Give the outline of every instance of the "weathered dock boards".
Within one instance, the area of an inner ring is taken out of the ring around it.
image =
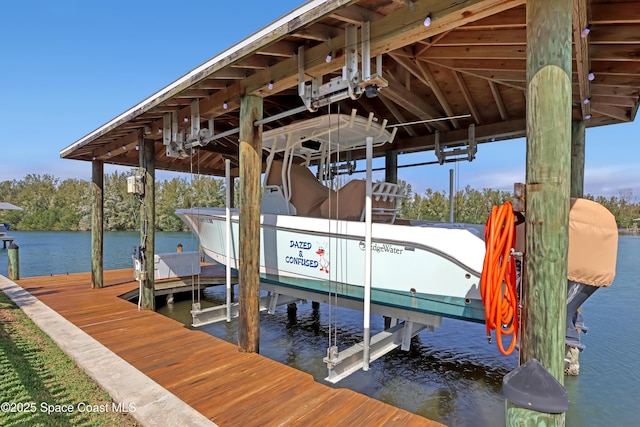
[[[155,381],[220,426],[320,425],[415,426],[440,426],[440,424],[365,396],[347,389],[334,389],[316,382],[310,375],[253,353],[240,353],[236,346],[200,331],[187,329],[180,323],[151,311],[138,311],[136,305],[117,297],[139,286],[132,281],[133,273],[131,269],[104,272],[104,288],[90,289],[90,273],[29,278],[16,281],[19,285]]]

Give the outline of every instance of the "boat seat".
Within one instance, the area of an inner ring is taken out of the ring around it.
[[[362,180],[352,180],[339,189],[325,200],[320,207],[322,217],[335,219],[357,221],[364,221],[365,217],[366,191],[366,181]],[[393,223],[396,217],[399,205],[399,201],[401,197],[399,185],[386,182],[377,182],[372,185],[372,220],[375,222],[386,222]]]
[[[297,211],[294,205],[287,202],[281,186],[271,185],[264,186],[261,202],[261,213],[265,214],[288,215],[296,215]]]
[[[310,170],[305,166],[293,163],[290,170],[291,194],[290,203],[294,206],[298,216],[321,217],[320,206],[334,191],[320,183]],[[283,163],[279,160],[273,160],[268,177],[266,180],[266,186],[278,186],[282,189],[282,179],[281,175]]]

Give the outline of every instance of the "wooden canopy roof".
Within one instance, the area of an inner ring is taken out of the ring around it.
[[[165,113],[177,114],[179,126],[188,130],[193,102],[198,104],[202,129],[213,125],[213,134],[217,135],[239,127],[240,96],[251,93],[264,98],[264,118],[299,108],[303,103],[298,93],[298,75],[302,63],[306,81],[321,77],[325,82],[341,74],[345,61],[345,28],[370,21],[370,56],[382,55],[382,77],[389,83],[373,98],[345,99],[331,105],[332,112],[350,113],[353,108],[366,117],[371,112],[393,124],[464,115],[468,117],[400,127],[391,148],[403,152],[434,149],[436,129],[441,142],[450,146],[466,143],[469,125],[474,124],[477,142],[524,137],[526,127],[526,0],[326,0],[312,0],[208,61],[60,152],[62,158],[91,161],[98,159],[108,163],[134,167],[138,165],[138,153],[135,149],[141,136],[155,141],[156,169],[189,172],[191,159],[166,157],[162,126]],[[640,1],[604,0],[573,0],[573,120],[584,120],[587,127],[634,121],[640,94]],[[214,175],[224,175],[224,158],[230,158],[234,167],[238,167],[238,134],[232,134],[215,140],[199,150],[199,172]],[[316,112],[302,111],[265,124],[265,130],[328,112],[326,106]],[[303,59],[298,58],[301,45],[304,49]],[[431,21],[429,27],[424,24],[427,15]]]

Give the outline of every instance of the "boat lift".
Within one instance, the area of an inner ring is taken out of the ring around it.
[[[335,304],[340,307],[364,311],[364,320],[363,341],[347,349],[339,351],[336,345],[330,346],[323,360],[327,365],[328,375],[325,380],[334,384],[360,369],[368,370],[370,362],[379,358],[399,347],[406,352],[409,348],[411,339],[425,329],[432,331],[443,323],[441,316],[373,303],[371,301],[371,224],[373,191],[371,172],[372,151],[374,142],[372,137],[366,137],[367,166],[367,199],[365,217],[367,231],[365,235],[366,271],[364,301],[338,297],[326,293],[286,286],[268,279],[261,280],[260,288],[268,294],[260,299],[260,310],[273,314],[277,306],[311,300],[318,303]],[[227,271],[226,280],[227,295],[225,305],[202,309],[199,303],[194,302],[192,308],[193,326],[196,327],[225,320],[229,322],[232,317],[237,317],[239,305],[231,302],[231,250],[230,245],[231,237],[229,207],[230,201],[230,161],[225,161],[227,185],[226,246],[227,258],[226,267]],[[391,327],[371,337],[370,332],[370,314],[382,315],[391,319]]]
[[[371,337],[369,346],[370,352],[370,361],[376,360],[398,347],[404,351],[409,351],[411,339],[424,330],[432,331],[442,326],[442,317],[378,304],[371,303],[371,313],[391,318],[391,327]],[[311,301],[327,304],[336,304],[335,297],[324,293],[319,293],[298,288],[291,288],[266,280],[260,282],[260,289],[268,293],[260,299],[260,311],[274,314],[276,307],[287,304]],[[340,351],[333,345],[322,360],[327,364],[328,374],[325,380],[334,384],[363,368],[363,359],[364,345],[362,341],[349,348]],[[201,309],[200,303],[195,303],[191,311],[193,319],[192,326],[198,327],[227,320],[227,304],[209,308]],[[338,298],[337,307],[363,311],[363,302],[345,298]],[[230,314],[233,319],[238,316],[238,303],[231,303],[230,308]]]

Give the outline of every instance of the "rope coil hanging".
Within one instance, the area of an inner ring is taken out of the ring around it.
[[[501,207],[493,206],[492,211],[486,222],[485,235],[486,250],[480,284],[480,289],[482,300],[485,310],[485,319],[487,338],[491,343],[491,330],[495,330],[498,348],[503,355],[510,355],[516,347],[518,328],[518,300],[516,288],[516,281],[515,260],[511,253],[515,245],[515,218],[511,202],[507,201]],[[512,335],[509,347],[505,350],[502,337]]]

